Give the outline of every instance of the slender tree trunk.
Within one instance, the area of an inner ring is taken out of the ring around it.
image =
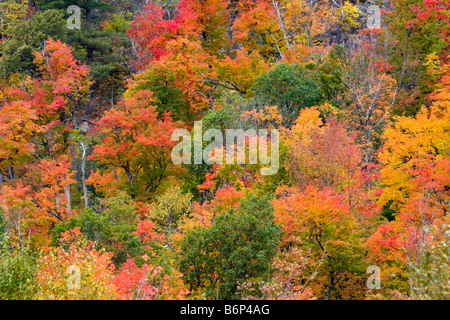
[[[329,300],[329,299],[331,296],[332,291],[334,288],[336,284],[336,282],[334,282],[334,277],[332,276],[330,280],[330,281],[327,292],[325,298],[325,300]]]
[[[14,217],[12,217],[15,224],[18,231],[19,236],[18,239],[22,251],[24,250],[24,246],[22,233],[21,228],[21,214],[19,211],[18,218],[18,222],[15,221]],[[10,215],[12,216],[12,214]]]
[[[85,174],[86,154],[86,147],[84,143],[85,142],[82,142],[80,143],[83,151],[83,153],[81,161],[81,176],[82,184],[84,199],[85,208],[88,208],[89,206],[88,199],[88,195],[85,178]]]
[[[55,194],[56,207],[58,212],[56,213],[59,215],[60,215],[59,208],[60,203],[59,194],[60,196],[59,189],[56,195]]]
[[[366,138],[365,145],[365,163],[367,163],[371,162],[373,154],[373,137],[372,132],[369,132],[365,134]]]
[[[412,267],[412,263],[411,261],[409,251],[407,254],[408,265],[409,277],[410,295],[410,299],[413,300],[414,300],[414,296],[413,281]]]
[[[10,179],[10,181],[14,181],[15,179],[14,168],[12,166],[8,165],[8,171]]]
[[[74,171],[77,178],[78,181],[79,179],[78,164],[77,162],[75,144],[71,133],[69,133],[70,145],[70,151],[72,166],[72,170]]]
[[[71,192],[70,185],[68,185],[64,187],[64,192],[66,196],[67,200],[68,201],[66,206],[67,206],[68,211],[71,211],[72,210],[71,203]]]
[[[134,182],[133,180],[133,176],[129,167],[129,163],[127,161],[127,165],[123,167],[125,171],[131,187],[133,187]]]
[[[275,9],[277,16],[279,25],[283,33],[284,38],[286,45],[289,50],[291,49],[291,46],[288,39],[286,27],[283,20],[279,7],[279,4],[272,0],[272,4],[274,9]]]
[[[1,14],[0,19],[0,30],[3,30],[3,18],[3,14]],[[5,41],[5,36],[3,31],[2,32],[2,43],[6,42]],[[1,0],[0,3],[2,2]]]

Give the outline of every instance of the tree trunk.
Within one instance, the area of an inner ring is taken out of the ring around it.
[[[133,177],[131,171],[129,167],[129,165],[128,160],[126,166],[123,166],[123,168],[125,171],[129,182],[131,187],[133,187],[133,182],[134,184]]]
[[[14,181],[15,179],[14,168],[12,166],[8,165],[8,170],[10,181]]]
[[[0,19],[0,29],[3,30],[3,14],[1,14]],[[2,32],[2,43],[6,42],[5,41],[5,37],[4,33],[6,32]],[[2,2],[1,0],[0,3]]]
[[[70,150],[72,166],[72,170],[74,171],[76,176],[76,180],[80,181],[79,180],[80,176],[78,170],[78,165],[76,155],[75,142],[74,144],[73,138],[71,133],[69,133],[70,145]]]
[[[71,203],[71,194],[70,185],[68,185],[64,187],[64,192],[66,196],[68,203],[67,201],[67,205],[66,205],[69,212],[72,210]]]
[[[365,134],[366,138],[365,145],[364,150],[365,148],[365,163],[367,163],[371,162],[373,155],[373,136],[371,131]],[[371,130],[370,128],[369,130]]]
[[[327,292],[325,298],[325,300],[329,300],[329,299],[331,296],[332,291],[334,288],[336,284],[336,282],[334,282],[334,277],[331,277]]]
[[[414,300],[414,295],[413,282],[414,278],[413,280],[412,265],[412,263],[410,258],[410,254],[408,251],[407,256],[408,263],[409,277],[410,295],[410,299],[413,300]]]
[[[83,152],[82,158],[81,161],[81,177],[83,192],[85,208],[87,208],[89,207],[88,200],[88,195],[85,178],[85,174],[86,154],[86,147],[84,143],[85,142],[80,142]]]

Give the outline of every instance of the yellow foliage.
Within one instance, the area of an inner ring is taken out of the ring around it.
[[[418,114],[414,118],[408,117],[396,117],[394,126],[385,130],[383,137],[385,142],[382,150],[379,155],[379,159],[384,165],[381,171],[383,180],[387,186],[387,190],[383,193],[382,201],[385,202],[391,200],[400,200],[406,196],[404,193],[410,186],[409,175],[407,171],[414,166],[414,162],[409,160],[415,157],[425,158],[428,155],[435,155],[437,160],[443,157],[450,157],[450,103],[443,101],[436,101],[429,109],[422,107]]]
[[[10,36],[14,28],[26,14],[28,6],[28,1],[24,0],[9,0],[7,1],[0,1],[0,34]]]
[[[349,2],[347,2],[343,5],[342,10],[343,16],[341,17],[340,22],[344,29],[344,30],[348,31],[352,28],[356,28],[359,24],[357,20],[357,19],[360,15],[360,11],[359,10],[356,6]]]
[[[311,142],[307,140],[311,137],[311,132],[320,130],[319,128],[323,123],[320,117],[320,112],[317,107],[313,107],[309,108],[306,108],[300,111],[299,115],[291,129],[291,134],[289,139],[295,140],[290,144],[293,145],[295,141],[302,141],[306,145]]]

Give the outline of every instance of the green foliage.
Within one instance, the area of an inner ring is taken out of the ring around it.
[[[320,87],[325,100],[331,102],[334,106],[342,107],[346,104],[348,104],[352,101],[346,101],[345,97],[346,97],[345,93],[347,89],[341,80],[343,72],[343,65],[340,60],[345,59],[345,50],[344,46],[335,44],[331,49],[326,60],[318,66],[319,70],[318,74],[318,78],[320,82]]]
[[[137,76],[138,81],[127,92],[130,96],[133,95],[141,90],[149,90],[153,92],[154,105],[158,107],[158,111],[161,115],[165,112],[171,112],[174,120],[176,121],[180,120],[186,122],[193,120],[193,115],[188,112],[189,107],[189,103],[182,91],[174,85],[175,78],[173,74],[165,72],[161,74],[156,68],[150,68]]]
[[[393,221],[395,219],[395,215],[396,211],[391,208],[391,206],[393,203],[392,199],[391,201],[388,201],[383,207],[381,214],[384,217],[389,221]]]
[[[445,32],[442,24],[448,24],[445,18],[441,19],[417,19],[417,14],[413,8],[422,8],[427,1],[405,0],[396,0],[392,2],[393,6],[393,10],[390,14],[386,16],[386,22],[388,33],[384,36],[390,41],[395,40],[395,50],[391,50],[389,57],[389,62],[392,66],[392,74],[407,94],[409,103],[406,107],[405,113],[409,116],[414,116],[423,104],[427,104],[430,102],[425,98],[433,89],[430,90],[430,77],[426,69],[426,56],[432,53],[439,53],[443,47],[448,47],[448,40],[443,35]]]
[[[258,77],[252,87],[255,101],[264,106],[270,106],[277,105],[279,111],[285,120],[285,124],[289,127],[298,115],[300,109],[317,105],[323,100],[320,84],[316,68],[311,69],[311,65],[303,65],[299,64],[293,65],[286,63],[280,63],[274,68]]]
[[[43,0],[38,2],[38,7],[45,12],[49,11],[58,10],[64,14],[67,19],[71,14],[66,13],[66,9],[72,5],[78,6],[81,10],[81,20],[80,29],[76,29],[68,30],[66,43],[70,45],[74,48],[74,57],[78,60],[89,65],[94,82],[92,88],[99,100],[105,100],[110,103],[118,100],[123,93],[124,89],[124,77],[129,75],[126,65],[131,58],[123,48],[131,46],[130,40],[126,35],[126,29],[128,24],[122,15],[112,15],[111,13],[116,11],[115,7],[109,2],[89,0],[85,1],[79,0],[69,0],[55,1]]]
[[[131,203],[131,196],[121,193],[115,197],[106,199],[106,208],[99,214],[95,212],[90,208],[86,209],[83,213],[78,216],[72,218],[66,222],[58,224],[53,230],[53,243],[57,246],[61,233],[79,226],[82,232],[88,240],[96,242],[98,247],[115,254],[112,259],[115,264],[120,264],[126,261],[128,257],[136,257],[143,253],[142,245],[138,236],[134,233],[137,229],[137,224],[139,219],[134,204]]]
[[[202,119],[202,123],[204,131],[211,129],[218,129],[223,132],[227,129],[233,128],[237,129],[245,127],[246,122],[240,117],[243,111],[250,109],[251,107],[248,101],[244,98],[236,91],[232,91],[225,94],[221,97],[217,101],[221,108],[217,110],[212,110],[208,111]]]
[[[62,0],[58,1],[48,0],[38,0],[37,3],[39,8],[46,9],[65,9],[71,5],[75,5],[79,7],[84,11],[89,10],[93,10],[102,11],[106,9],[111,10],[112,9],[111,5],[105,2],[96,1],[92,0]]]
[[[7,223],[2,212],[2,208],[0,206],[0,300],[9,300],[32,299],[36,291],[35,280],[34,280],[38,267],[37,260],[39,252],[34,248],[27,247],[22,249],[10,245],[7,234]]]
[[[114,14],[107,20],[103,23],[103,30],[106,31],[120,32],[125,33],[128,29],[129,28],[131,23],[130,21],[126,19],[126,13],[122,12],[119,13],[115,14]]]
[[[242,200],[238,211],[233,209],[218,216],[211,228],[195,228],[186,234],[180,246],[180,254],[178,258],[179,269],[183,274],[185,279],[192,289],[196,290],[204,288],[206,297],[210,298],[225,299],[237,298],[235,295],[238,284],[252,278],[263,277],[267,274],[271,261],[277,252],[280,234],[279,227],[275,225],[273,218],[273,208],[268,197],[260,198],[251,195]]]
[[[28,7],[25,0],[9,0],[7,1],[0,1],[0,31],[1,39],[4,40],[6,36],[11,35],[16,24],[25,16]]]
[[[33,63],[34,58],[33,51],[39,51],[43,49],[44,42],[50,37],[55,40],[66,41],[68,32],[63,14],[56,10],[50,10],[43,12],[39,12],[34,15],[33,19],[22,22],[15,27],[12,38],[8,39],[2,47],[2,58],[0,62],[1,73],[6,76],[16,72],[25,73],[34,73],[36,69]]]
[[[287,170],[286,163],[289,157],[289,148],[284,140],[280,140],[279,145],[279,167],[277,173],[273,175],[268,175],[262,176],[262,181],[260,187],[263,193],[270,194],[274,194],[277,188],[281,186],[290,184],[290,180],[289,173]]]
[[[200,193],[197,186],[203,184],[206,180],[206,174],[211,171],[211,166],[204,163],[200,165],[192,164],[184,164],[183,167],[187,170],[181,177],[182,184],[181,188],[184,193],[190,193],[195,201],[198,201],[200,198]]]
[[[35,277],[38,269],[38,258],[39,252],[36,248],[28,247],[22,249],[10,247],[0,240],[0,300],[26,300],[33,299],[36,289]],[[0,220],[2,216],[0,211]]]
[[[152,205],[149,215],[151,219],[157,223],[157,229],[169,236],[173,235],[178,225],[179,220],[190,213],[192,211],[191,204],[191,200],[192,196],[189,194],[182,194],[181,188],[177,186],[174,186],[167,189],[165,193],[158,197]]]
[[[217,105],[222,106],[216,110],[209,110],[201,120],[202,122],[202,134],[209,129],[219,129],[222,133],[227,129],[242,129],[247,130],[252,124],[240,117],[243,112],[254,107],[250,102],[235,91],[232,91],[220,97],[217,101]],[[205,163],[200,164],[202,165],[192,164],[183,166],[188,170],[181,178],[183,182],[182,188],[184,192],[188,192],[192,194],[194,200],[199,200],[199,191],[197,187],[206,181],[206,173],[211,172],[212,166]],[[207,141],[203,141],[203,149],[212,142]],[[194,155],[192,154],[192,163],[194,163]],[[194,148],[194,143],[192,140],[192,148]]]
[[[7,234],[6,233],[6,220],[3,215],[3,210],[1,206],[0,209],[0,247],[2,247]]]
[[[447,230],[442,240],[433,248],[424,252],[421,261],[421,265],[416,266],[414,272],[417,279],[417,285],[413,288],[416,292],[416,298],[426,300],[447,300],[450,296],[450,227],[447,226]]]

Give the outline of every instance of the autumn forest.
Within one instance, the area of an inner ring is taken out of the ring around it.
[[[0,0],[0,300],[450,300],[450,3],[442,0]]]

